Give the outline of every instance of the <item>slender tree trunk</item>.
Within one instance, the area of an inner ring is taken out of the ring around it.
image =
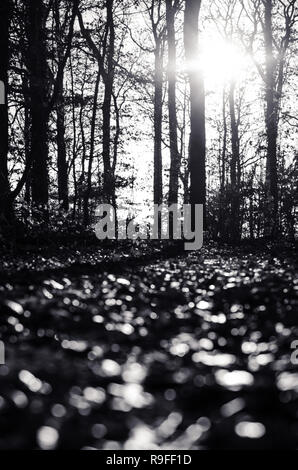
[[[253,240],[254,238],[254,215],[253,200],[253,196],[251,196],[249,204],[249,223],[250,239]]]
[[[28,172],[25,184],[25,194],[24,199],[27,204],[28,208],[31,200],[31,165],[30,158],[31,154],[30,150],[31,134],[31,125],[30,106],[30,102],[28,94],[29,89],[29,85],[27,77],[24,77],[23,82],[24,109],[24,140],[25,160],[25,164],[27,169],[28,167]]]
[[[8,174],[8,108],[7,99],[8,77],[9,49],[8,34],[9,30],[10,14],[11,5],[10,0],[2,0],[0,4],[0,48],[1,52],[0,59],[0,229],[3,222],[9,223],[13,219],[12,206],[10,195],[10,190]]]
[[[156,38],[155,58],[154,73],[154,204],[161,204],[163,199],[162,176],[162,103],[163,81],[163,58],[161,38]]]
[[[205,119],[205,96],[204,81],[198,66],[199,49],[198,44],[198,25],[201,0],[186,0],[185,6],[184,27],[184,37],[185,53],[188,66],[188,72],[190,87],[190,131],[189,154],[190,178],[190,202],[193,206],[196,204],[203,204],[205,214],[206,196],[206,170],[205,166],[206,148]]]
[[[58,192],[59,202],[63,210],[67,211],[69,207],[68,180],[68,169],[66,152],[65,135],[65,112],[64,107],[63,84],[63,77],[62,79],[59,88],[56,107],[57,113],[57,152],[58,180]]]
[[[92,167],[94,155],[95,138],[96,118],[98,105],[97,101],[98,101],[99,86],[100,80],[100,71],[98,70],[96,79],[94,95],[92,116],[91,123],[90,148],[90,153],[89,158],[87,178],[87,186],[84,194],[83,207],[83,212],[84,224],[85,226],[89,225],[90,221],[90,214],[89,201],[91,193],[92,185]]]
[[[219,233],[221,238],[226,239],[226,219],[225,214],[226,208],[224,207],[225,203],[225,192],[226,170],[226,164],[227,142],[227,124],[226,101],[226,92],[225,88],[223,89],[222,104],[223,131],[222,143],[221,156],[221,163],[219,171],[220,171],[220,189],[219,212]]]
[[[235,106],[235,83],[233,82],[230,84],[229,95],[230,119],[231,123],[231,131],[232,153],[230,168],[231,186],[231,210],[230,239],[235,242],[239,241],[240,235],[239,210],[240,212],[239,201],[240,203],[239,189],[239,169],[240,167],[239,163],[240,159],[239,138],[239,128],[238,123],[236,119]]]
[[[180,153],[183,160],[183,165],[184,169],[182,178],[183,182],[183,203],[188,205],[189,201],[189,154],[188,150],[185,145],[186,139],[186,117],[188,109],[187,89],[187,85],[185,81],[184,85],[183,100],[183,108],[182,123],[181,134]]]
[[[58,196],[61,209],[68,211],[69,205],[68,176],[68,171],[67,156],[65,140],[65,108],[63,84],[64,80],[64,73],[61,73],[57,78],[56,112],[57,116],[57,158],[58,180]],[[56,0],[55,5],[55,18],[56,38],[58,50],[58,67],[61,67],[61,63],[63,62],[63,33],[61,29],[59,9],[60,4],[59,0]]]
[[[278,101],[275,90],[275,60],[273,54],[272,16],[272,0],[265,0],[265,22],[264,33],[266,57],[266,78],[265,89],[266,111],[266,123],[267,145],[266,179],[268,206],[267,215],[268,219],[266,225],[271,235],[274,235],[277,227],[278,203],[278,188],[277,165],[277,147],[278,125]]]
[[[224,89],[223,94],[223,99],[222,97],[223,105],[222,111],[223,115],[223,136],[222,151],[221,172],[221,182],[220,180],[221,188],[221,192],[223,193],[225,188],[226,172],[226,161],[227,141],[227,126],[226,105],[226,94]]]
[[[82,83],[80,104],[79,119],[79,125],[80,129],[82,146],[81,161],[81,173],[78,182],[78,209],[81,214],[83,207],[84,191],[85,179],[86,179],[85,170],[86,157],[87,153],[86,146],[86,141],[84,123],[84,84],[86,79],[87,65],[87,57],[84,67],[84,73]],[[73,68],[71,68],[72,72],[72,78],[73,76]],[[73,84],[73,77],[72,82]]]
[[[76,109],[75,99],[74,82],[73,65],[71,52],[70,54],[69,60],[70,64],[71,86],[72,108],[73,133],[72,156],[72,163],[73,179],[74,189],[73,208],[72,213],[74,218],[76,215],[77,208],[78,192],[78,185],[76,171],[77,149],[77,125],[75,109]]]
[[[44,215],[46,215],[48,202],[48,107],[48,94],[45,29],[45,8],[42,0],[35,0],[27,3],[27,23],[28,51],[27,62],[29,77],[30,99],[31,125],[31,154],[32,168],[31,172],[32,192],[32,202],[35,207],[39,207],[46,211]]]
[[[113,175],[114,173],[116,168],[118,156],[118,151],[120,135],[121,130],[120,125],[120,109],[118,105],[117,98],[117,97],[114,93],[113,96],[113,100],[115,113],[115,117],[116,127],[113,145],[113,165],[112,163]]]
[[[169,204],[178,203],[178,187],[179,181],[180,155],[178,150],[177,131],[177,121],[176,98],[176,50],[175,27],[175,14],[176,10],[172,0],[166,0],[166,16],[167,28],[168,50],[168,102],[169,124],[170,157],[171,161],[170,168],[169,195]]]
[[[112,172],[111,155],[111,106],[113,93],[114,77],[114,63],[115,41],[115,35],[113,13],[113,0],[111,0],[106,2],[107,16],[107,27],[109,30],[109,40],[107,54],[107,73],[104,81],[105,85],[103,108],[103,122],[102,126],[103,132],[103,162],[104,166],[103,185],[103,191],[106,202],[113,203],[115,196],[115,189],[114,180]]]

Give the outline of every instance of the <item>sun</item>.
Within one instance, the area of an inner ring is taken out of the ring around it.
[[[248,59],[245,54],[238,45],[230,41],[224,40],[220,38],[208,37],[210,38],[203,39],[201,43],[200,52],[198,60],[200,64],[200,68],[207,83],[215,85],[221,85],[228,82],[241,80],[243,74],[247,68],[248,64]]]
[[[186,70],[198,71],[203,75],[207,87],[212,89],[219,88],[233,81],[238,82],[242,81],[248,68],[250,65],[250,61],[248,56],[241,48],[239,44],[223,39],[217,35],[209,35],[207,36],[202,36],[200,42],[198,55],[191,60],[186,62]]]

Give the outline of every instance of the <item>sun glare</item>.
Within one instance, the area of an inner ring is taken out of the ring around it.
[[[219,84],[232,80],[240,80],[247,66],[247,58],[241,49],[236,44],[222,40],[213,40],[209,38],[208,41],[204,41],[202,44],[202,50],[200,59],[202,65],[201,65],[206,81]]]
[[[248,66],[249,61],[246,55],[237,44],[223,40],[218,37],[210,37],[206,38],[202,38],[201,45],[201,51],[197,60],[188,64],[188,68],[199,68],[203,73],[207,86],[217,87],[232,80],[239,81],[241,80]]]

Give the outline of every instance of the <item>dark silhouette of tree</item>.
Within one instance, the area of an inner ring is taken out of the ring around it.
[[[7,100],[8,78],[9,52],[9,41],[8,36],[12,5],[10,0],[3,0],[0,4],[0,48],[1,52],[0,59],[0,95],[1,100],[0,105],[0,224],[8,223],[13,219],[10,189],[8,174],[8,105]]]
[[[199,68],[198,26],[201,0],[186,0],[185,4],[184,27],[184,41],[190,87],[190,131],[189,154],[190,184],[190,204],[203,204],[205,209],[206,199],[206,171],[205,167],[206,149],[205,118],[205,98],[204,81]]]
[[[226,229],[226,216],[225,199],[226,184],[227,146],[228,129],[227,122],[226,99],[226,91],[224,86],[222,94],[222,146],[220,150],[219,159],[220,190],[219,195],[219,227],[218,231],[221,238],[225,239],[227,238]]]
[[[68,168],[65,138],[65,102],[63,82],[64,82],[64,73],[60,73],[57,77],[57,92],[55,108],[56,108],[57,122],[57,134],[56,138],[57,142],[57,159],[58,181],[58,194],[59,202],[63,210],[67,211],[69,207],[68,175]],[[58,70],[60,68],[64,60],[64,52],[65,30],[63,26],[65,23],[61,17],[61,0],[55,0],[53,7],[53,14],[55,22],[55,39],[57,50],[57,54]],[[71,10],[71,6],[67,4],[67,10],[66,17]]]
[[[112,173],[111,150],[111,109],[113,96],[114,74],[115,34],[115,30],[113,12],[113,0],[111,0],[106,2],[106,10],[107,18],[106,23],[108,38],[106,64],[106,72],[104,80],[105,85],[103,105],[103,122],[102,126],[103,132],[103,160],[104,164],[103,187],[104,195],[107,202],[115,203],[115,191],[114,176]]]
[[[92,185],[92,168],[94,156],[95,137],[96,125],[96,118],[98,106],[97,103],[99,91],[100,78],[101,76],[98,68],[95,85],[93,102],[92,111],[91,125],[90,142],[90,151],[88,164],[87,177],[87,184],[86,189],[84,193],[83,200],[83,215],[84,225],[87,226],[90,222],[90,214],[89,201],[91,193]]]
[[[162,4],[161,0],[156,1],[152,0],[148,8],[154,41],[154,204],[161,204],[163,199],[163,182],[162,171],[163,167],[162,160],[162,129],[163,107],[163,66],[164,40],[165,26],[163,21],[164,17],[162,10]]]
[[[277,146],[278,124],[278,99],[275,86],[275,68],[273,50],[272,15],[272,0],[264,0],[265,13],[264,34],[266,59],[265,66],[265,89],[266,111],[267,152],[267,157],[266,176],[269,202],[268,227],[275,231],[277,227],[278,201],[278,187],[277,164]]]
[[[178,149],[177,122],[176,84],[176,48],[175,25],[175,17],[179,4],[176,0],[166,0],[166,13],[167,31],[168,53],[168,102],[169,124],[169,132],[170,154],[171,161],[170,168],[169,190],[169,194],[168,198],[169,204],[176,203],[178,202],[179,170],[180,172],[180,154]]]
[[[48,185],[48,113],[49,83],[47,59],[46,32],[46,21],[48,12],[44,3],[42,0],[37,0],[33,2],[28,2],[26,12],[26,21],[28,42],[27,61],[29,80],[30,111],[31,121],[31,145],[30,147],[32,167],[31,174],[32,196],[32,201],[35,207],[47,209],[49,192]]]
[[[229,106],[230,110],[231,132],[231,143],[232,151],[230,167],[231,197],[231,228],[230,232],[231,236],[230,239],[234,242],[240,241],[240,219],[239,221],[240,213],[240,153],[239,130],[239,120],[236,115],[235,106],[235,83],[232,79],[229,89]]]
[[[79,0],[75,0],[72,5],[72,12],[69,27],[69,31],[66,37],[66,44],[63,48],[60,40],[58,44],[58,64],[56,76],[50,78],[47,57],[48,52],[46,30],[46,22],[50,12],[51,4],[47,5],[41,0],[30,2],[26,5],[26,25],[28,44],[26,65],[28,70],[31,126],[30,158],[31,168],[32,203],[37,208],[42,209],[46,218],[49,195],[48,154],[49,150],[48,133],[49,116],[54,106],[57,106],[57,133],[58,155],[58,188],[59,198],[63,203],[63,208],[67,210],[68,202],[67,171],[66,152],[64,138],[63,95],[63,75],[66,63],[70,54],[75,19]],[[54,2],[54,16],[56,20],[56,40],[59,27],[59,12],[60,2]],[[53,85],[51,92],[51,81]]]

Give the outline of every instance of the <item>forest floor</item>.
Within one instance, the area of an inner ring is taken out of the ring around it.
[[[298,340],[297,305],[298,280],[294,252],[291,248],[270,250],[250,247],[234,249],[209,245],[198,252],[182,253],[168,258],[157,251],[153,256],[140,252],[139,256],[106,254],[97,249],[87,249],[83,252],[60,249],[54,254],[44,249],[37,253],[28,252],[15,256],[5,255],[2,260],[0,279],[0,336],[5,346],[5,365],[0,365],[0,449],[143,449],[269,449],[298,447],[298,367],[293,360],[292,342]]]

